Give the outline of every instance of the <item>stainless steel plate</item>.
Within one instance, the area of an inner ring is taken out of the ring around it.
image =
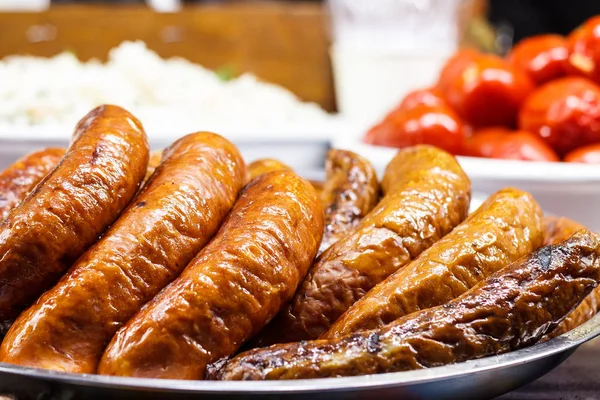
[[[304,399],[421,399],[489,399],[517,388],[538,378],[551,370],[571,355],[579,345],[600,335],[600,313],[585,324],[564,335],[547,342],[507,354],[432,369],[356,377],[306,380],[253,382],[245,381],[232,382],[163,380],[60,373],[0,363],[0,394],[14,395],[18,399],[132,399],[142,398],[159,399],[237,398]]]

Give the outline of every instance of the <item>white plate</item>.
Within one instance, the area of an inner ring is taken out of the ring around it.
[[[547,212],[557,215],[569,217],[596,231],[600,231],[600,213],[597,207],[600,200],[600,166],[583,164],[528,162],[467,157],[456,157],[471,179],[473,186],[473,191],[488,195],[500,189],[507,187],[515,187],[530,192]],[[364,156],[372,162],[380,175],[387,164],[393,157],[399,149],[366,144],[352,136],[338,136],[333,142],[333,147],[351,150]]]

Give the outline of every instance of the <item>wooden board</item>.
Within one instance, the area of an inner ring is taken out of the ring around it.
[[[105,59],[109,49],[126,40],[141,40],[163,57],[181,56],[211,69],[230,68],[236,73],[250,72],[267,81],[279,84],[291,90],[304,100],[316,102],[329,111],[335,110],[335,104],[331,70],[328,52],[329,44],[327,23],[328,19],[321,5],[316,3],[253,3],[189,6],[177,13],[160,14],[141,6],[58,5],[43,13],[0,13],[0,58],[14,54],[25,54],[51,56],[66,50],[73,51],[83,61],[94,57]]]

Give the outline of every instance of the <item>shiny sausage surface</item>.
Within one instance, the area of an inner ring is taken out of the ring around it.
[[[422,252],[448,233],[467,216],[470,199],[470,182],[452,155],[431,146],[417,146],[400,151],[387,167],[382,183],[384,197],[378,204],[360,223],[355,230],[337,242],[320,256],[310,270],[291,302],[258,337],[255,342],[258,346],[315,338],[328,329],[333,322],[368,291],[397,270],[408,264]]]
[[[39,184],[20,205],[16,207],[0,225],[0,320],[12,318],[58,279],[63,273],[105,230],[115,220],[136,194],[146,171],[149,151],[146,136],[139,121],[127,111],[117,106],[106,105],[94,109],[78,123],[72,143],[58,167]]]
[[[376,286],[344,313],[321,338],[339,337],[351,333],[380,327],[410,313],[443,304],[459,296],[490,275],[521,257],[540,247],[544,239],[542,225],[542,211],[531,195],[516,189],[504,189],[491,196],[465,221],[451,232],[420,255],[417,259]]]
[[[294,170],[292,168],[280,161],[275,159],[265,158],[256,160],[248,165],[247,172],[247,183],[259,176],[269,172],[280,171],[288,171],[292,172]]]
[[[25,198],[45,176],[55,169],[66,152],[64,148],[47,148],[32,153],[25,156],[18,160],[0,173],[0,220],[4,219],[13,208],[22,202]]]
[[[581,325],[593,317],[600,309],[600,288],[596,288],[590,293],[578,307],[574,310],[551,332],[545,337],[548,339],[558,336],[571,330]],[[555,244],[565,240],[572,236],[574,233],[586,228],[577,222],[564,217],[545,217],[544,222],[546,234],[545,241],[545,245]]]
[[[344,336],[338,339],[320,340],[276,345],[243,353],[228,362],[213,378],[227,380],[255,380],[298,379],[364,375],[435,367],[508,352],[533,344],[554,327],[597,285],[600,278],[600,236],[582,230],[562,244],[542,248],[502,269],[458,298],[446,304],[410,314],[382,328]]]
[[[333,149],[328,152],[326,162],[326,180],[321,195],[321,200],[325,207],[325,230],[318,254],[320,254],[357,226],[362,219],[374,208],[379,199],[379,186],[375,170],[369,161],[355,153],[344,150]]]
[[[0,361],[34,367],[77,373],[94,373],[102,353],[115,332],[147,302],[153,298],[160,290],[177,277],[188,263],[214,235],[236,200],[245,178],[244,162],[238,150],[228,141],[216,134],[201,132],[183,137],[165,151],[164,160],[132,203],[100,241],[84,254],[66,275],[31,307],[21,314],[7,334],[0,348]]]
[[[284,171],[265,174],[252,181],[245,189],[216,236],[186,268],[182,274],[139,312],[116,334],[104,354],[98,370],[102,374],[159,378],[202,379],[208,363],[233,353],[250,337],[261,329],[291,297],[315,256],[323,231],[323,212],[315,192],[308,182],[292,173]]]

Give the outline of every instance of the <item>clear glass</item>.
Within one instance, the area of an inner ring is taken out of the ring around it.
[[[332,20],[332,31],[333,41],[337,47],[349,47],[371,51],[418,52],[437,50],[451,51],[457,48],[461,35],[461,29],[465,16],[472,4],[472,0],[327,0]]]

